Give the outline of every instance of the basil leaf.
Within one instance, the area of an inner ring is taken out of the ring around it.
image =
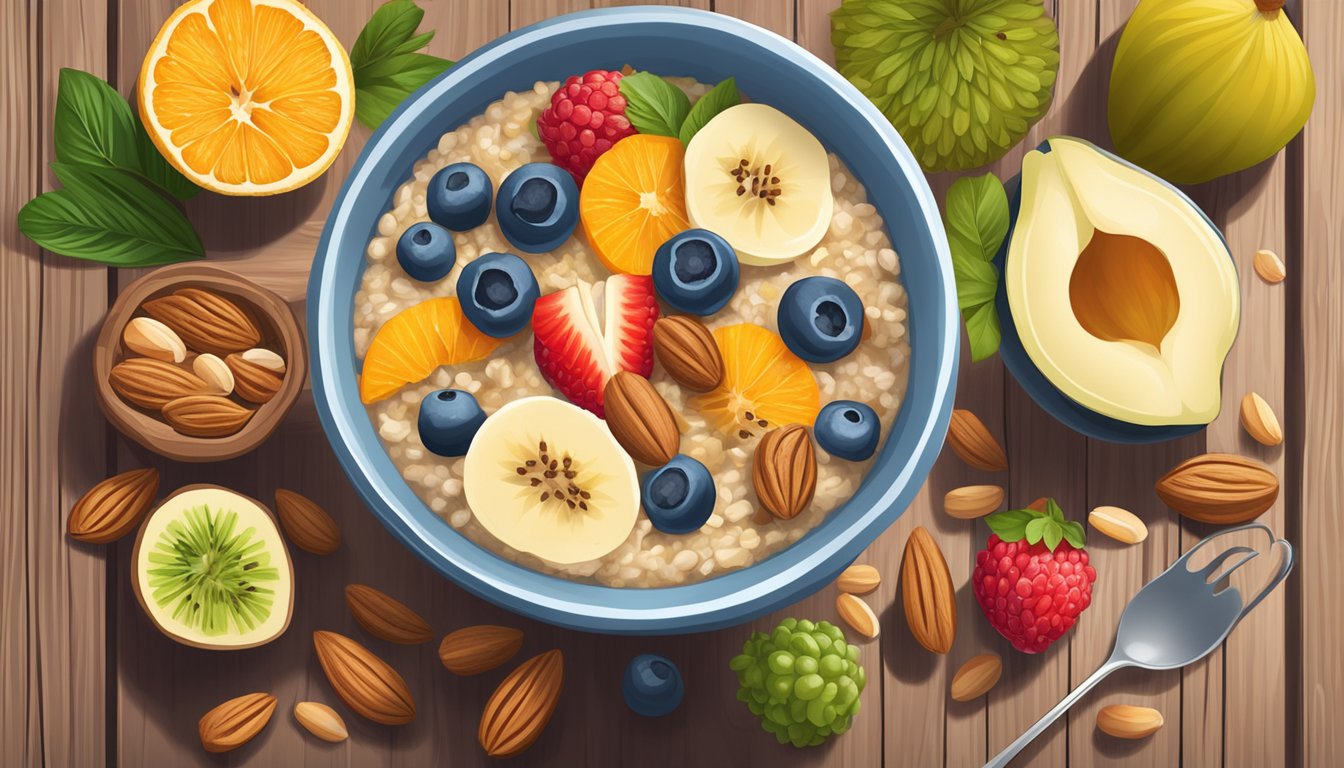
[[[1075,521],[1068,521],[1062,525],[1064,539],[1075,549],[1083,549],[1085,546],[1085,532],[1083,526],[1079,523]]]
[[[1037,517],[1028,522],[1025,528],[1025,540],[1030,544],[1035,544],[1040,542],[1047,528],[1051,521],[1047,518],[1043,517]]]
[[[186,200],[196,196],[200,189],[168,163],[152,140],[137,113],[135,118],[137,146],[141,173],[149,181],[172,196],[180,200]]]
[[[1046,502],[1046,514],[1052,519],[1061,524],[1065,522],[1065,520],[1062,509],[1053,498],[1048,498]]]
[[[740,96],[734,78],[730,77],[715,86],[696,101],[679,128],[678,136],[683,145],[688,145],[692,137],[715,116],[726,109],[740,103]]]
[[[973,310],[964,311],[963,316],[967,331],[972,361],[977,362],[992,356],[999,347],[1001,339],[1001,331],[996,309],[993,301],[988,301]]]
[[[956,282],[959,309],[974,309],[994,299],[998,284],[998,271],[991,263],[977,260],[953,260],[953,269]]]
[[[376,128],[410,95],[453,65],[451,61],[419,52],[434,38],[434,31],[415,34],[425,12],[410,0],[390,0],[378,8],[360,33],[351,51],[351,62],[356,89],[356,118],[370,129]]]
[[[51,166],[64,188],[41,195],[24,206],[18,217],[19,230],[47,251],[121,267],[153,266],[204,257],[204,248],[190,223],[172,203],[135,177],[116,169],[55,163]]]
[[[978,258],[983,261],[991,261],[998,251],[1008,231],[1009,211],[1006,193],[1002,184],[992,173],[977,177],[963,177],[954,182],[947,193],[945,218],[948,225],[949,240],[954,250],[953,258]]]
[[[139,172],[140,166],[133,116],[127,103],[108,83],[93,75],[76,69],[64,68],[60,70],[54,121],[54,149],[57,160],[62,163],[96,165]]]
[[[1017,541],[1025,538],[1027,525],[1039,516],[1029,510],[1011,510],[988,516],[985,520],[991,531],[1005,541]]]
[[[676,137],[691,108],[689,99],[683,91],[657,75],[646,72],[638,72],[620,79],[619,90],[626,99],[626,115],[639,133]]]
[[[1049,550],[1054,551],[1058,546],[1064,535],[1063,526],[1056,522],[1047,518],[1041,518],[1046,524],[1043,529],[1044,535],[1044,542]]]

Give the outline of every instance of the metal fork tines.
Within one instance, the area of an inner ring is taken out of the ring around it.
[[[1134,595],[1122,614],[1110,657],[1091,675],[1006,749],[986,764],[988,768],[1003,768],[1027,745],[1095,685],[1116,670],[1129,666],[1160,670],[1183,667],[1198,660],[1220,646],[1234,627],[1288,575],[1294,564],[1294,551],[1287,541],[1276,538],[1271,529],[1262,524],[1254,523],[1219,531],[1202,540]],[[1269,544],[1268,551],[1282,550],[1282,558],[1267,584],[1247,603],[1237,589],[1226,584],[1231,574],[1263,553],[1248,546],[1233,546],[1215,555],[1209,563],[1194,571],[1187,566],[1194,555],[1219,537],[1243,531],[1263,532]]]

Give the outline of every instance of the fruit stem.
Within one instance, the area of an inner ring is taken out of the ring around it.
[[[1276,18],[1286,1],[1284,0],[1254,0],[1256,6],[1261,12],[1270,18]]]

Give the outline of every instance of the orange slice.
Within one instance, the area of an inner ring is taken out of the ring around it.
[[[360,383],[361,399],[366,404],[384,399],[408,384],[424,380],[439,366],[457,364],[481,359],[497,348],[502,341],[481,333],[466,319],[456,298],[449,297],[427,300],[400,312],[378,329],[364,358]]]
[[[354,114],[355,91],[350,61],[339,41],[317,17],[296,0],[190,0],[179,7],[163,25],[145,57],[138,84],[140,114],[156,147],[179,172],[200,186],[226,195],[268,195],[292,190],[317,178],[331,165],[347,137]]]
[[[683,146],[677,138],[637,134],[621,140],[599,157],[584,182],[580,196],[580,217],[584,236],[605,266],[613,272],[644,275],[650,274],[655,251],[670,237],[690,227],[686,214],[683,175]]]
[[[716,389],[691,399],[690,404],[707,418],[708,422],[724,433],[744,439],[757,436],[773,428],[790,424],[813,425],[820,407],[819,389],[809,366],[789,350],[780,337],[764,327],[751,324],[738,324],[715,329],[713,335],[724,362],[724,377]]]

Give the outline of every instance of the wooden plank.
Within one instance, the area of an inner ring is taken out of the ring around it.
[[[1344,250],[1339,211],[1344,208],[1344,69],[1344,6],[1318,0],[1302,4],[1301,23],[1317,80],[1316,109],[1306,128],[1290,180],[1301,184],[1290,196],[1297,210],[1288,257],[1292,339],[1299,339],[1290,357],[1293,379],[1289,391],[1288,421],[1290,454],[1301,457],[1291,476],[1301,489],[1287,499],[1297,524],[1301,559],[1294,578],[1299,602],[1293,615],[1300,624],[1301,659],[1296,668],[1300,675],[1300,744],[1291,754],[1302,765],[1327,765],[1337,762],[1344,749],[1338,722],[1344,707],[1344,660],[1339,652],[1338,621],[1339,588],[1344,582],[1344,566],[1337,552],[1344,541],[1344,524],[1337,510],[1344,491],[1340,457],[1344,455],[1344,409],[1340,405],[1344,368],[1344,303],[1344,269],[1338,257]]]
[[[714,0],[712,6],[715,11],[740,18],[775,32],[792,40],[795,36],[795,24],[796,12],[794,0]],[[804,5],[815,3],[817,0],[797,0]]]
[[[0,544],[5,590],[0,602],[0,652],[6,683],[0,702],[0,762],[9,765],[103,765],[106,754],[104,626],[104,556],[101,548],[68,545],[63,534],[65,514],[83,491],[104,476],[106,451],[104,422],[86,387],[92,381],[88,336],[106,308],[107,269],[42,252],[18,232],[14,214],[32,197],[54,185],[45,164],[53,159],[51,133],[59,68],[69,66],[102,75],[107,63],[105,7],[83,8],[63,0],[45,3],[8,3],[2,11],[7,75],[3,85],[6,120],[0,122],[0,142],[6,153],[0,244],[0,282],[7,330],[0,344],[0,390],[5,393],[0,459],[4,466],[3,537]]]

